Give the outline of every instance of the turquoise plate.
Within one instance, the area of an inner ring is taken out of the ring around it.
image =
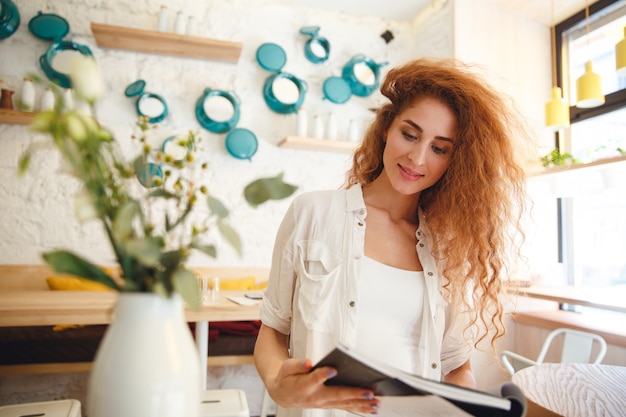
[[[66,36],[69,31],[69,24],[64,18],[55,14],[45,14],[40,11],[30,20],[28,26],[31,33],[36,37],[43,40],[51,40],[53,41],[61,39]]]
[[[350,84],[343,77],[330,77],[325,80],[323,84],[323,93],[325,98],[334,103],[338,104],[342,104],[348,101],[352,95],[352,90]]]
[[[249,130],[244,128],[235,128],[228,133],[225,140],[225,145],[228,152],[235,158],[251,160],[251,158],[256,152],[258,148],[258,144],[256,136]]]
[[[256,56],[257,61],[260,66],[267,71],[276,72],[280,71],[284,66],[286,62],[286,55],[282,47],[273,43],[264,43],[257,49]]]

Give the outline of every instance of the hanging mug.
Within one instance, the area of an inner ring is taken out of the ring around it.
[[[363,54],[359,54],[352,57],[343,68],[342,72],[342,76],[348,83],[354,95],[365,97],[371,95],[377,89],[379,84],[380,68],[388,63],[387,62],[377,63]]]
[[[196,117],[199,123],[206,129],[214,133],[223,133],[232,129],[238,123],[240,116],[240,100],[234,92],[206,88],[203,93],[196,102],[195,111]]]

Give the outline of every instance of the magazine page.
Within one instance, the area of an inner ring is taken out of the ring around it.
[[[384,402],[388,397],[409,396],[409,398],[388,400],[390,405],[411,404],[413,411],[420,400],[426,403],[432,402],[446,403],[455,410],[458,406],[475,416],[477,411],[484,415],[495,414],[498,410],[503,415],[519,415],[516,410],[510,414],[512,402],[500,392],[493,394],[419,377],[388,366],[376,360],[369,358],[342,345],[338,346],[315,365],[314,369],[323,366],[332,366],[338,370],[338,375],[327,381],[327,385],[359,386],[372,389]],[[429,397],[443,397],[434,399]],[[426,398],[415,398],[421,396]]]

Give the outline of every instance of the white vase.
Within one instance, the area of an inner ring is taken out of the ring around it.
[[[184,316],[182,299],[178,296],[167,298],[152,293],[121,293],[116,304],[113,320],[107,330],[96,355],[87,390],[87,416],[92,417],[199,417],[201,387],[199,355]]]

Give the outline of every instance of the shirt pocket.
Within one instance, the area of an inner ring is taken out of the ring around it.
[[[320,241],[302,241],[297,244],[298,256],[298,272],[300,289],[298,293],[298,308],[306,327],[310,330],[325,332],[332,332],[332,323],[338,321],[337,310],[339,306],[338,299],[342,291],[338,286],[342,270],[343,256],[328,245]]]

